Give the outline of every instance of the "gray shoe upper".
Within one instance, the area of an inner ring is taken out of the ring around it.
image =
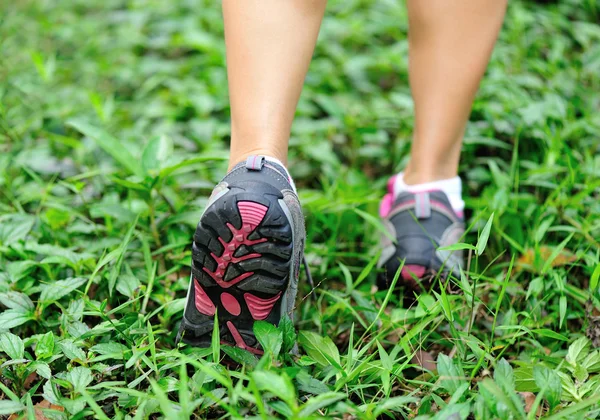
[[[463,265],[462,251],[448,251],[438,249],[458,243],[464,234],[464,218],[455,213],[451,206],[446,194],[441,191],[431,191],[429,192],[414,193],[403,192],[394,199],[391,208],[383,220],[394,240],[387,238],[383,240],[383,250],[379,265],[381,267],[385,266],[388,272],[388,276],[393,276],[400,266],[402,260],[406,266],[420,266],[430,271],[437,272],[449,272],[459,276],[459,270]]]
[[[299,198],[285,169],[277,163],[268,160],[263,156],[254,155],[239,163],[228,173],[214,190],[213,195],[223,188],[230,188],[234,186],[242,186],[249,181],[258,181],[267,183],[281,192],[280,202],[281,206],[292,225],[293,231],[293,261],[287,293],[283,297],[282,307],[291,319],[292,319],[298,287],[299,271],[300,265],[303,259],[306,235],[305,228],[305,221]]]

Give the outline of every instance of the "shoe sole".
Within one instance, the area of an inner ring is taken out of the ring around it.
[[[277,325],[282,315],[287,309],[287,289],[294,265],[294,227],[292,218],[280,191],[266,183],[252,181],[237,184],[225,191],[206,209],[196,230],[192,247],[192,272],[185,313],[176,339],[193,346],[207,347],[211,345],[215,315],[218,316],[220,340],[222,344],[236,346],[257,354],[263,354],[253,332],[254,322],[261,320]]]

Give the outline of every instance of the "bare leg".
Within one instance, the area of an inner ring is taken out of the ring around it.
[[[404,179],[407,184],[416,184],[451,178],[457,175],[462,140],[474,97],[488,62],[505,14],[507,0],[408,0],[410,61],[409,68],[411,88],[415,106],[415,127],[410,161],[404,173]]]
[[[327,0],[223,0],[228,75],[231,109],[231,138],[230,169],[238,162],[252,154],[265,154],[286,162],[290,130],[297,104],[315,45]]]

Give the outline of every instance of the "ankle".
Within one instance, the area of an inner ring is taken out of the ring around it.
[[[262,164],[258,165],[256,164],[260,163],[260,159],[255,158],[264,158],[263,164],[274,169],[286,178],[294,192],[297,193],[297,190],[295,184],[287,167],[287,162],[281,160],[265,152],[261,153],[259,150],[258,152],[247,154],[236,155],[236,157],[231,156],[228,171],[229,172],[241,163],[244,162],[247,168],[251,167],[259,170],[262,168]]]
[[[428,183],[450,179],[457,177],[457,169],[448,169],[442,168],[435,170],[414,170],[409,163],[403,174],[403,180],[406,185],[415,185]]]
[[[435,191],[441,191],[446,194],[454,211],[461,216],[464,209],[465,204],[462,198],[462,183],[460,178],[456,175],[448,178],[438,179],[431,181],[412,183],[406,181],[406,173],[400,173],[396,177],[393,186],[394,196],[398,196],[401,192],[417,193]]]
[[[282,153],[278,151],[274,150],[270,150],[265,148],[254,148],[256,149],[246,150],[242,152],[238,152],[234,153],[233,150],[230,154],[229,162],[228,171],[232,170],[239,162],[245,161],[248,157],[253,155],[260,156],[264,156],[275,160],[281,163],[284,167],[287,167],[287,153]]]

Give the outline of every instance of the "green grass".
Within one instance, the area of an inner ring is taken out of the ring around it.
[[[378,236],[376,210],[387,176],[405,165],[413,123],[407,76],[406,10],[402,1],[332,0],[298,110],[291,141],[291,166],[307,216],[308,258],[318,287],[314,291],[303,281],[295,321],[298,332],[299,356],[289,355],[297,335],[288,319],[277,328],[262,323],[255,330],[267,352],[260,360],[239,349],[214,346],[208,349],[175,348],[174,341],[189,279],[190,239],[211,188],[225,172],[229,130],[223,30],[218,1],[95,0],[45,1],[23,0],[0,6],[0,416],[17,413],[14,418],[34,419],[45,400],[45,418],[312,418],[528,418],[600,419],[600,306],[598,284],[600,273],[600,8],[594,0],[562,0],[545,4],[511,1],[503,32],[473,109],[461,164],[467,199],[470,253],[469,271],[453,286],[462,293],[423,293],[412,308],[402,308],[402,293],[373,292]],[[437,369],[421,370],[411,359],[422,348],[437,357]],[[219,363],[224,354],[243,365],[237,368]]]

